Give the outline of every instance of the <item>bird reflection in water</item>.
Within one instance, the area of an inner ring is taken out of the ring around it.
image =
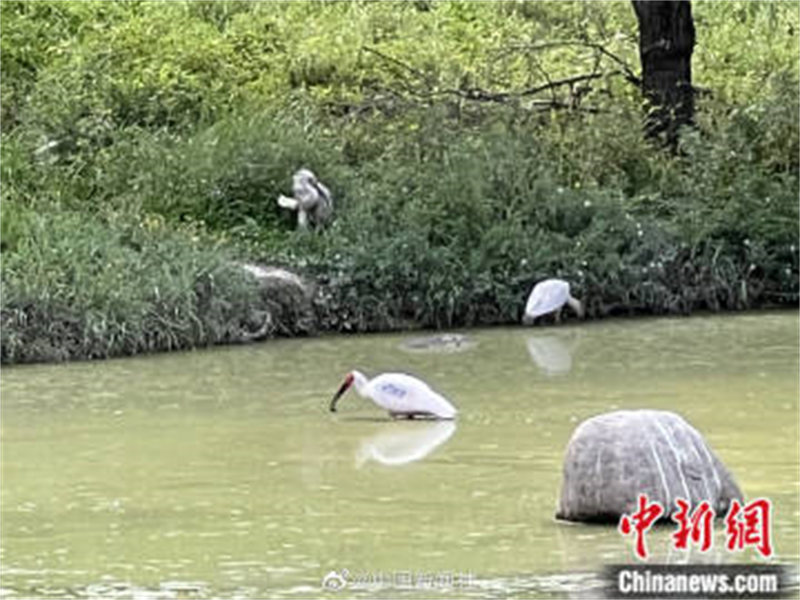
[[[544,374],[550,376],[564,375],[570,371],[573,363],[572,355],[577,345],[577,338],[569,339],[553,336],[533,336],[526,340],[527,348],[531,358]]]
[[[371,460],[387,466],[402,466],[423,459],[448,440],[454,434],[457,424],[453,421],[434,421],[424,422],[396,422],[387,424],[376,433],[363,439],[356,453],[356,465],[359,469],[367,462]]]

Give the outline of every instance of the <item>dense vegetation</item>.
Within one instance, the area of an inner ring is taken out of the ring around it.
[[[694,82],[698,87],[696,127],[683,132],[677,154],[642,138],[636,21],[629,3],[310,2],[303,3],[183,2],[1,2],[2,13],[2,361],[9,362],[106,356],[234,341],[266,299],[234,260],[285,265],[316,282],[316,322],[321,329],[355,331],[517,322],[531,284],[547,275],[568,278],[592,317],[621,313],[670,313],[798,304],[798,14],[794,3],[693,3],[698,42],[694,58]],[[300,232],[274,199],[290,190],[290,175],[301,166],[311,167],[334,192],[337,219],[322,232]],[[293,333],[309,329],[285,322],[273,331]]]

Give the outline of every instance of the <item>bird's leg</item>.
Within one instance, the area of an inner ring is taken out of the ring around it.
[[[298,210],[298,229],[308,229],[308,219],[306,210],[301,207]]]
[[[556,324],[560,324],[561,320],[561,310],[560,308],[554,313],[555,317],[555,322]]]

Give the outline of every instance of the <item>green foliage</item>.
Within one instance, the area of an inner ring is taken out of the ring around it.
[[[535,129],[539,136],[535,145],[530,141],[534,131],[519,126],[511,131],[448,134],[447,152],[412,165],[406,157],[403,170],[363,174],[371,182],[368,191],[349,197],[354,209],[317,239],[294,238],[292,262],[300,255],[324,282],[327,290],[320,307],[332,328],[361,331],[417,325],[440,327],[517,322],[531,285],[544,277],[557,276],[571,280],[576,294],[585,298],[590,316],[623,313],[687,313],[697,309],[732,309],[797,300],[797,230],[796,175],[786,178],[755,159],[737,161],[736,178],[723,177],[725,161],[716,155],[730,154],[729,129],[709,140],[686,138],[685,157],[651,156],[642,163],[649,177],[600,164],[592,152],[564,152],[560,130]],[[621,130],[617,115],[592,118],[591,133],[569,145],[591,147],[593,138]],[[623,165],[647,148],[635,143],[630,149],[618,148]],[[425,131],[422,138],[435,144],[439,131]],[[411,148],[395,148],[404,157],[415,155]],[[720,168],[702,169],[709,161]]]
[[[335,146],[316,141],[309,121],[283,112],[272,112],[253,115],[239,115],[223,120],[195,135],[175,143],[167,144],[156,138],[149,143],[143,157],[130,161],[133,202],[137,197],[147,211],[158,212],[171,219],[201,222],[216,231],[235,231],[237,227],[251,223],[268,230],[286,229],[291,222],[289,214],[279,209],[276,200],[281,193],[291,194],[291,175],[300,166],[311,168],[324,180],[329,180],[333,173],[331,158],[335,153]]]
[[[698,97],[697,128],[682,131],[679,152],[674,157],[647,143],[641,136],[642,98],[628,76],[638,71],[637,25],[629,2],[438,2],[43,2],[0,2],[2,126],[0,199],[2,204],[3,361],[105,356],[230,341],[247,329],[266,301],[231,263],[233,256],[286,265],[317,281],[317,319],[323,329],[354,331],[517,322],[532,283],[551,275],[569,279],[593,317],[621,313],[680,313],[798,303],[798,116],[797,13],[790,3],[693,3],[698,39],[694,62],[695,84],[706,90]],[[305,165],[333,190],[336,220],[322,232],[296,232],[294,214],[277,207],[276,198],[291,191],[291,174]],[[588,75],[593,77],[547,88],[548,82]],[[278,330],[302,330],[289,318]]]
[[[4,227],[10,215],[15,233],[12,252],[3,252],[3,293],[1,352],[3,362],[97,358],[159,350],[172,350],[240,339],[249,329],[251,318],[265,307],[256,286],[222,249],[190,231],[175,231],[165,226],[163,219],[152,217],[136,220],[120,215],[109,215],[102,219],[72,212],[24,213],[14,204],[4,206]]]
[[[702,1],[693,3],[693,13],[697,38],[694,60],[694,77],[698,84],[711,90],[714,96],[725,102],[733,104],[745,104],[759,100],[769,94],[769,82],[776,74],[784,70],[789,71],[796,81],[797,65],[786,61],[787,56],[798,55],[798,12],[796,3],[783,1],[756,3],[723,3]]]
[[[0,64],[2,99],[2,130],[7,131],[20,124],[22,111],[41,71],[80,42],[85,34],[104,25],[111,25],[123,17],[122,3],[88,2],[30,2],[22,0],[4,0],[0,5],[0,20],[2,31],[0,38],[0,52],[3,58]]]

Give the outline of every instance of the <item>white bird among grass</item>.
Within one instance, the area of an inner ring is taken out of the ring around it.
[[[298,211],[298,228],[304,229],[308,227],[309,221],[316,226],[320,226],[330,219],[333,211],[333,198],[328,188],[319,181],[311,170],[303,168],[297,171],[293,176],[293,197],[280,195],[277,201],[280,207]]]

